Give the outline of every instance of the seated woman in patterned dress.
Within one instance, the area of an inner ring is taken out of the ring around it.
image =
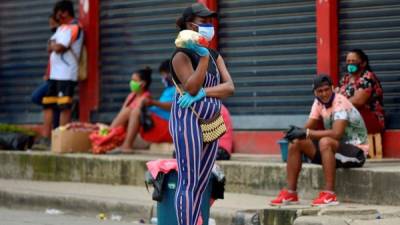
[[[383,133],[385,126],[384,120],[383,99],[383,90],[380,82],[370,66],[368,57],[361,49],[353,49],[346,54],[346,73],[340,81],[339,89],[339,93],[347,97],[350,101],[358,110],[361,114],[365,122],[369,134]]]

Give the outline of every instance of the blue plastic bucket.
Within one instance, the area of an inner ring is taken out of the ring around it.
[[[288,150],[289,152],[288,147],[289,143],[288,142],[286,139],[281,139],[277,142],[280,146],[282,161],[287,162],[288,154]],[[302,161],[305,162],[310,162],[310,161],[307,156],[306,157],[303,153],[302,155]]]
[[[176,216],[175,203],[175,194],[177,186],[177,173],[174,171],[167,174],[166,175],[162,189],[163,192],[163,196],[161,201],[157,203],[157,225],[178,225]],[[203,225],[208,225],[210,208],[210,201],[211,197],[212,185],[210,181],[203,195],[201,206],[201,215],[203,219]]]
[[[280,139],[278,142],[278,143],[280,146],[282,161],[286,162],[287,161],[288,153],[288,141],[284,139]]]

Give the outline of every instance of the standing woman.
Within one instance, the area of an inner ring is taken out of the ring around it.
[[[203,47],[194,43],[190,48],[177,48],[172,56],[171,62],[172,68],[171,70],[173,78],[180,90],[184,92],[183,97],[177,92],[175,99],[172,105],[169,128],[172,136],[176,151],[178,166],[178,185],[175,198],[177,217],[179,225],[196,225],[199,218],[201,201],[203,193],[207,185],[215,160],[218,147],[218,140],[211,143],[203,143],[199,119],[192,111],[196,111],[201,119],[208,120],[213,118],[220,112],[221,104],[221,99],[232,95],[234,91],[234,85],[223,59],[219,53],[211,49]],[[216,13],[211,11],[203,5],[199,3],[195,3],[184,10],[182,15],[177,21],[177,26],[182,30],[192,30],[199,33],[209,41],[213,38],[214,33],[214,29],[211,22]]]
[[[353,105],[355,106],[362,116],[366,125],[369,134],[383,133],[385,125],[384,120],[383,97],[383,90],[380,81],[370,67],[368,56],[360,49],[353,49],[346,54],[346,68],[347,72],[341,80],[340,83],[340,93],[348,98]]]

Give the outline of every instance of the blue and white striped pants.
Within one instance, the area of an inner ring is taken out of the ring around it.
[[[173,138],[178,164],[178,184],[175,198],[175,202],[178,222],[179,225],[195,225],[199,216],[202,197],[205,190],[208,184],[209,179],[216,157],[218,146],[218,141],[204,145],[202,138],[201,131],[198,119],[191,109],[182,109],[177,106],[175,101],[172,107],[170,122],[170,132]],[[220,110],[221,101],[214,98],[207,98],[204,100],[195,104],[195,109],[199,114],[201,118],[206,120],[213,118],[216,113]]]

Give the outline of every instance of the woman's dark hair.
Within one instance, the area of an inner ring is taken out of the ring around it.
[[[165,72],[169,74],[170,72],[170,61],[171,60],[167,59],[165,60],[160,64],[159,69],[160,74],[161,72]]]
[[[54,19],[53,20],[58,22],[57,18],[56,18],[55,14],[50,14],[48,18],[50,19]]]
[[[143,69],[141,69],[134,72],[137,74],[138,74],[140,79],[146,82],[144,88],[146,91],[148,90],[150,86],[152,81],[152,76],[151,78],[152,73],[152,69],[149,67],[147,66]]]
[[[366,63],[366,67],[365,69],[372,72],[372,70],[369,63],[369,59],[367,55],[360,49],[354,49],[350,50],[347,54],[352,53],[354,53],[358,55],[358,56],[361,60],[361,61]]]
[[[182,17],[181,17],[177,19],[176,24],[179,29],[179,30],[183,30],[187,29],[186,22],[193,22],[195,18],[195,16],[191,15],[192,16]]]
[[[62,0],[58,2],[57,2],[53,10],[53,14],[56,15],[58,11],[62,11],[63,12],[67,11],[71,17],[74,17],[75,15],[74,11],[73,4],[70,0]]]

